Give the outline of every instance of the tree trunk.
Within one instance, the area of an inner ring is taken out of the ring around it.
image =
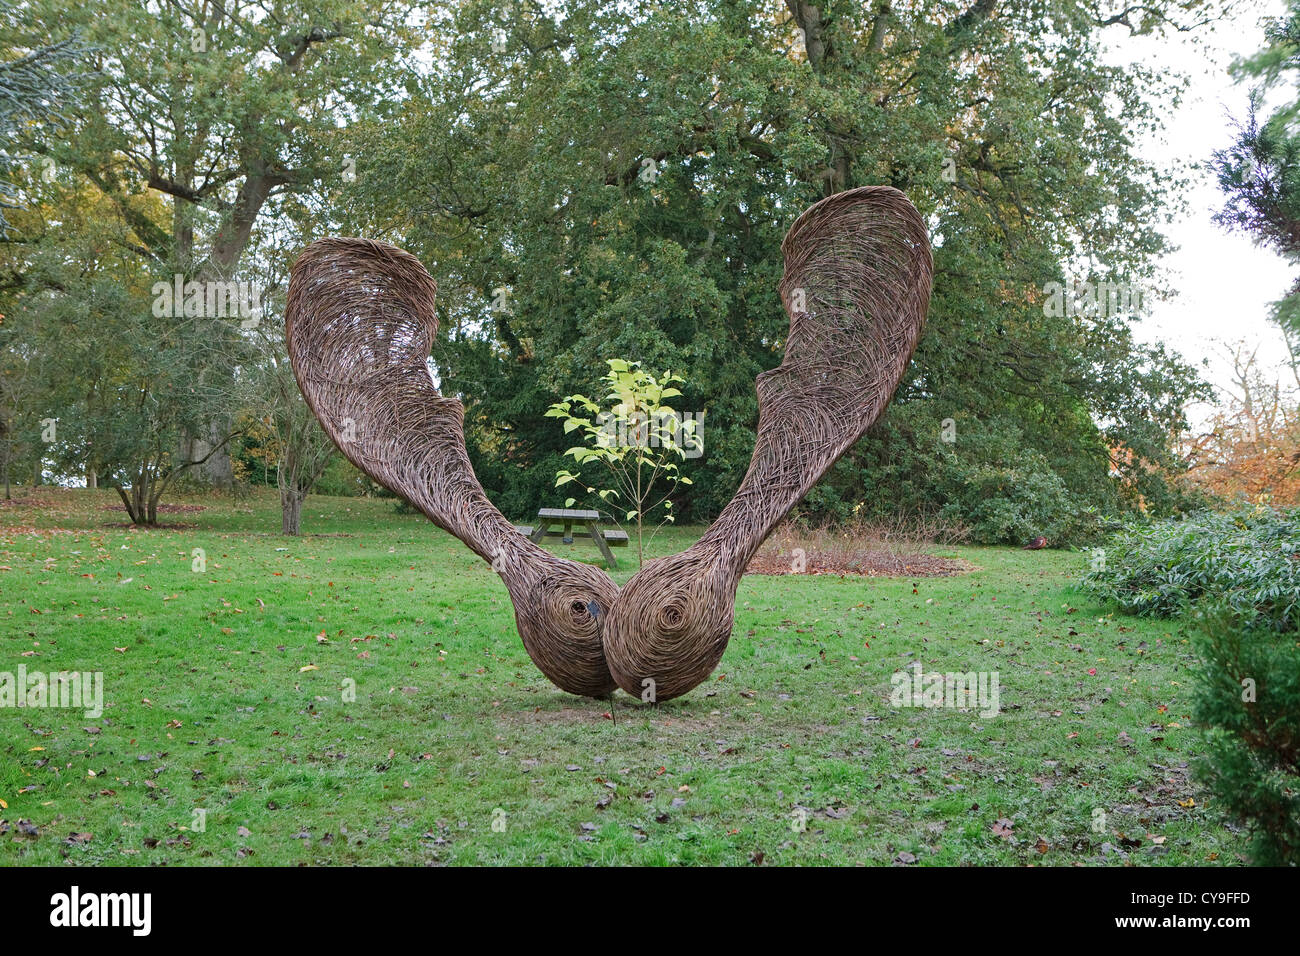
[[[189,474],[196,480],[205,481],[213,488],[230,489],[233,485],[233,465],[228,446],[216,447],[223,439],[223,428],[229,423],[213,421],[208,423],[206,436],[183,433],[178,445],[177,456],[181,461],[205,459],[202,464],[194,467]]]
[[[119,485],[114,485],[126,509],[129,518],[132,524],[143,526],[152,526],[157,524],[157,502],[160,495],[153,492],[157,483],[155,473],[149,468],[145,466],[140,468],[134,476],[129,492]]]
[[[12,430],[12,423],[5,420],[0,420],[0,454],[3,454],[3,479],[5,487],[4,500],[11,500],[10,483],[10,462],[13,452],[13,444],[9,437]]]
[[[120,485],[115,485],[114,488],[118,493],[122,501],[128,515],[129,520],[133,523],[137,523],[137,519],[132,498],[127,493]]]
[[[282,519],[282,534],[290,536],[300,536],[301,512],[305,494],[298,492],[296,488],[287,485],[281,489]]]
[[[229,422],[212,421],[208,425],[208,434],[204,443],[204,452],[215,449],[201,467],[204,474],[213,487],[228,490],[232,488],[234,483],[234,470],[228,444],[221,444],[224,435],[228,429]]]
[[[237,265],[241,254],[248,243],[252,228],[274,187],[290,182],[290,177],[272,172],[269,165],[259,160],[254,160],[247,166],[244,182],[235,199],[229,218],[221,224],[213,241],[210,255],[205,272],[215,269],[222,276],[230,276]]]

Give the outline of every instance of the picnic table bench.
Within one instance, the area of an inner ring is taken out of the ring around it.
[[[536,526],[515,525],[515,530],[539,545],[546,536],[561,537],[564,544],[573,544],[575,537],[588,537],[595,542],[610,569],[617,569],[617,562],[610,547],[626,547],[629,542],[628,534],[620,529],[602,529],[600,512],[593,510],[543,508],[538,510],[538,522]],[[563,530],[553,530],[554,525],[561,525]],[[575,524],[586,530],[574,531]]]

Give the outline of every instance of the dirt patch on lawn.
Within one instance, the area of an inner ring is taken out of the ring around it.
[[[746,574],[781,575],[801,573],[808,574],[851,574],[870,577],[937,577],[954,576],[972,571],[974,566],[962,560],[927,554],[902,556],[888,551],[867,549],[827,555],[805,549],[804,568],[797,571],[798,563],[793,554],[767,553],[759,552],[746,568]]]
[[[194,514],[207,510],[207,506],[187,504],[159,504],[156,511],[161,514]],[[126,509],[124,505],[119,504],[115,505],[103,505],[101,510],[125,513]]]
[[[101,526],[108,528],[119,528],[142,531],[159,530],[184,531],[194,529],[197,525],[186,523],[160,523],[153,525],[136,525],[129,522],[116,523],[110,522]],[[207,506],[190,504],[159,504],[156,509],[158,514],[196,514],[207,510]],[[102,505],[100,510],[122,513],[126,513],[126,506],[119,504]]]
[[[760,549],[746,569],[746,573],[766,575],[813,574],[857,575],[871,577],[939,577],[960,575],[974,570],[974,566],[960,559],[935,555],[929,549],[934,543],[880,535],[875,528],[804,529],[788,524],[776,531]]]
[[[81,535],[89,533],[86,529],[43,528],[27,525],[16,525],[14,526],[0,526],[0,536],[7,536],[11,537],[26,536],[43,537],[57,535]]]
[[[712,701],[692,697],[666,702],[658,706],[648,706],[617,693],[614,700],[591,700],[588,706],[572,706],[567,703],[559,703],[529,708],[503,708],[493,710],[493,715],[497,720],[515,726],[541,727],[587,725],[620,725],[625,721],[641,721],[649,719],[655,727],[675,732],[704,730],[714,727],[719,719],[708,713],[716,706]]]
[[[98,527],[104,528],[130,530],[146,532],[151,531],[186,531],[196,529],[198,525],[191,523],[160,523],[153,525],[136,525],[129,522],[106,522]]]
[[[0,507],[11,508],[27,507],[47,509],[55,507],[55,503],[53,499],[46,497],[23,497],[17,496],[10,499],[0,499]]]
[[[531,726],[544,726],[593,724],[610,723],[610,701],[592,701],[591,707],[561,707],[557,709],[533,708],[516,710],[503,708],[494,714],[498,720],[514,725]]]
[[[356,536],[352,533],[339,532],[325,533],[316,533],[304,532],[297,537],[304,539],[315,538],[351,538]],[[264,531],[255,532],[251,531],[247,532],[238,532],[242,537],[270,537],[282,539],[286,537],[282,532]]]

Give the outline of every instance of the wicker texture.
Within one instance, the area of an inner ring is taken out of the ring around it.
[[[614,602],[618,588],[601,570],[554,556],[519,534],[486,497],[472,470],[464,440],[462,403],[439,395],[426,364],[436,331],[434,281],[415,257],[395,247],[371,240],[338,238],[314,242],[302,254],[292,269],[286,313],[288,351],[298,384],[310,408],[345,456],[371,478],[400,495],[490,563],[502,577],[513,602],[518,630],[529,656],[553,683],[572,694],[605,697],[615,689],[603,656],[599,614]]]
[[[437,393],[426,364],[436,330],[435,283],[415,257],[395,247],[363,239],[328,239],[311,244],[293,266],[286,313],[289,353],[300,388],[314,413],[345,456],[370,477],[404,497],[441,527],[458,537],[500,572],[514,605],[518,629],[529,656],[553,683],[571,693],[601,698],[619,686],[631,694],[660,701],[683,695],[708,677],[725,651],[733,623],[736,588],[748,562],[772,529],[881,414],[899,383],[921,335],[931,288],[932,264],[925,224],[907,198],[890,187],[864,187],[824,199],[799,216],[784,240],[785,273],[779,289],[791,322],[783,363],[757,378],[760,420],[752,463],[735,497],[701,539],[685,552],[648,563],[621,592],[601,570],[554,556],[519,534],[487,499],[472,470],[464,441],[462,404]]]
[[[732,629],[736,588],[747,564],[771,530],[879,417],[895,391],[921,336],[931,288],[932,263],[926,228],[919,214],[902,193],[889,187],[866,187],[834,195],[813,205],[796,220],[782,244],[786,267],[779,291],[792,321],[782,365],[757,377],[760,422],[752,463],[736,495],[701,539],[685,552],[649,563],[627,583],[605,619],[603,629],[606,658],[615,680],[626,692],[662,701],[684,694],[708,677],[722,656]]]

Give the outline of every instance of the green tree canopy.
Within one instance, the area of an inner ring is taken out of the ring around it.
[[[1050,0],[1019,4],[699,0],[689,4],[568,2],[547,5],[469,0],[434,14],[433,68],[384,124],[358,123],[348,131],[359,165],[357,223],[406,245],[429,262],[441,286],[445,337],[435,354],[445,387],[464,397],[475,465],[509,511],[537,505],[563,449],[539,420],[556,396],[593,389],[607,358],[622,356],[680,370],[689,386],[681,407],[708,412],[705,459],[695,463],[694,516],[710,516],[727,500],[747,465],[756,418],[754,377],[779,362],[788,321],[776,294],[782,234],[800,210],[823,195],[872,182],[903,189],[930,221],[937,265],[930,326],[893,412],[839,467],[811,504],[827,510],[865,500],[884,509],[935,511],[949,503],[934,493],[956,456],[970,466],[990,451],[962,435],[1001,434],[1001,484],[1010,487],[1038,468],[1094,505],[1170,504],[1171,442],[1197,378],[1175,355],[1135,344],[1126,315],[1048,313],[1044,290],[1050,282],[1107,281],[1144,289],[1166,244],[1158,228],[1171,186],[1132,147],[1179,88],[1146,68],[1107,66],[1100,53],[1102,31],[1173,29],[1182,4],[1153,4],[1142,18],[1096,3]],[[980,424],[942,447],[941,423],[965,418]]]

